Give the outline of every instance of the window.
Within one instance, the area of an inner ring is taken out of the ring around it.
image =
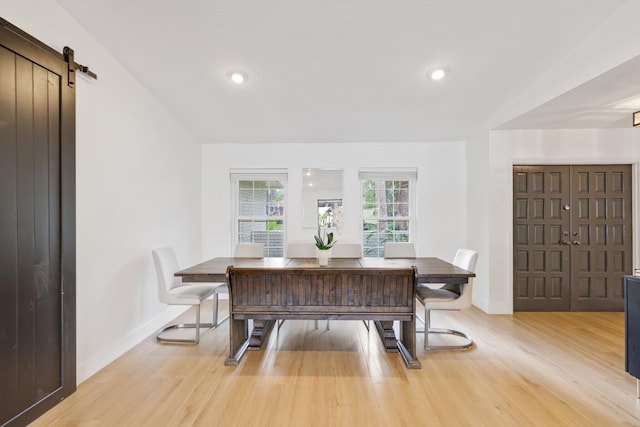
[[[414,217],[414,208],[415,202],[414,190],[417,174],[415,170],[397,171],[388,171],[360,171],[359,175],[361,180],[362,196],[363,242],[363,253],[365,257],[384,257],[384,245],[386,241],[397,242],[414,241],[415,230]]]
[[[234,227],[235,243],[263,243],[265,247],[265,257],[282,257],[284,252],[285,208],[286,180],[286,173],[268,172],[248,172],[232,172],[231,177],[235,199],[234,208]]]

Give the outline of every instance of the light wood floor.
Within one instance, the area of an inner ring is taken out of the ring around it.
[[[152,336],[79,386],[77,392],[37,420],[33,426],[170,426],[440,426],[601,426],[640,425],[640,401],[636,399],[636,381],[624,371],[624,313],[519,313],[512,316],[489,316],[475,308],[461,313],[433,313],[433,326],[450,326],[471,333],[477,344],[472,350],[463,351],[419,352],[423,370],[407,370],[398,353],[385,353],[375,331],[368,332],[360,321],[331,321],[331,331],[324,330],[325,321],[315,330],[313,321],[287,321],[279,332],[273,331],[263,351],[247,352],[239,367],[225,367],[223,363],[228,351],[228,325],[203,333],[199,346],[157,344]]]

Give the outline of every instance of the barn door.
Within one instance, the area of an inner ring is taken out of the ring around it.
[[[631,273],[631,165],[590,165],[586,166],[515,166],[513,172],[514,194],[514,311],[623,311],[622,276]]]
[[[67,83],[68,66],[65,61],[47,52],[10,24],[0,20],[0,327],[0,424],[26,424],[75,390],[75,220],[74,180],[75,120],[74,91]]]

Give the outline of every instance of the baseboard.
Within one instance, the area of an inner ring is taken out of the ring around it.
[[[156,332],[162,327],[183,313],[191,307],[178,305],[176,306],[168,306],[164,312],[124,337],[116,343],[103,351],[92,356],[86,361],[77,363],[76,369],[77,383],[78,385],[108,365],[145,339]]]

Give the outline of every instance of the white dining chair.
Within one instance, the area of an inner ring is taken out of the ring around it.
[[[234,258],[264,258],[264,243],[239,243],[235,245]]]
[[[311,242],[291,242],[287,244],[286,257],[291,258],[316,258],[317,256],[316,248],[315,243]]]
[[[198,283],[198,284],[184,283],[173,274],[181,269],[176,255],[172,247],[165,247],[152,250],[152,255],[156,269],[157,275],[158,294],[160,302],[169,305],[190,305],[196,307],[196,323],[188,323],[171,324],[161,329],[156,335],[157,341],[165,343],[185,343],[198,344],[200,337],[200,328],[216,328],[229,317],[218,320],[218,293],[228,292],[226,284],[219,283],[211,284]],[[213,297],[213,319],[211,323],[200,323],[200,309],[202,301],[211,296]],[[174,329],[195,328],[195,339],[168,338],[163,336],[166,331]]]
[[[416,252],[414,244],[411,242],[385,242],[384,249],[384,258],[416,258]]]
[[[418,287],[416,291],[416,298],[418,302],[424,306],[424,331],[416,331],[424,333],[424,350],[465,349],[473,346],[473,341],[471,337],[464,333],[453,329],[431,328],[430,313],[433,310],[442,310],[457,311],[468,309],[472,304],[472,297],[473,279],[471,276],[466,284],[447,284],[439,288],[422,287]],[[454,265],[470,272],[474,272],[479,254],[475,251],[467,249],[458,249],[453,261]],[[445,334],[460,337],[464,339],[466,343],[459,345],[433,345],[429,344],[429,334]]]
[[[331,249],[331,258],[362,258],[362,248],[361,244],[357,243],[351,243],[337,242]]]

